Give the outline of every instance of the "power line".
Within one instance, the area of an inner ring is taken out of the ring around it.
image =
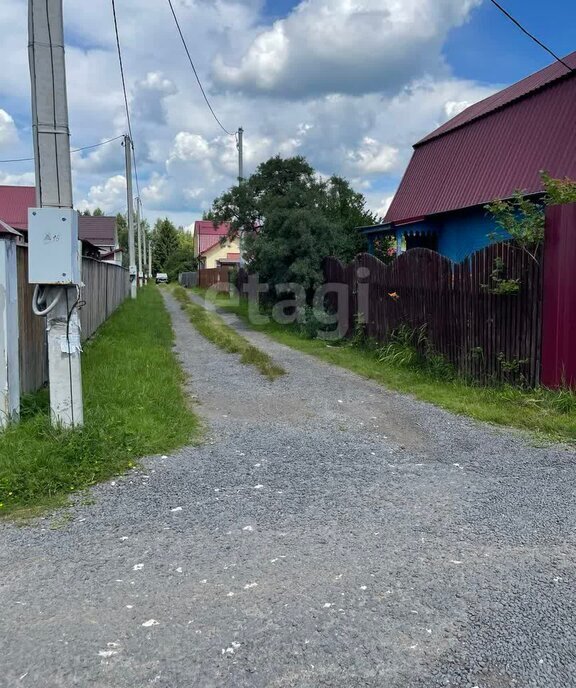
[[[235,134],[227,130],[217,116],[208,98],[193,61],[174,9],[172,0],[168,0],[169,5],[175,22],[182,42],[200,89],[208,107],[215,120],[223,131],[230,136],[235,136]]]
[[[120,139],[125,135],[121,135],[96,144],[94,144],[70,150],[70,153],[73,153],[95,148],[99,147]],[[7,163],[16,162],[20,162],[33,161],[35,157],[30,157],[26,158],[22,158],[12,159],[0,160],[0,164]]]
[[[115,0],[111,0],[113,16],[118,57],[121,76],[122,86],[125,108],[128,130],[130,138],[132,154],[134,165],[134,169],[135,179],[138,195],[140,195],[139,183],[137,169],[136,159],[129,107],[126,84],[121,47],[120,43],[118,25]]]
[[[490,0],[491,3],[499,10],[511,21],[525,34],[547,52],[556,60],[568,69],[568,71],[575,71],[566,62],[526,29],[522,25],[519,21],[515,19],[512,15],[495,0]]]

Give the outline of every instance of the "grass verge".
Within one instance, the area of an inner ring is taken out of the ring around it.
[[[425,370],[415,367],[385,363],[379,360],[379,352],[373,348],[364,346],[353,346],[346,342],[339,345],[305,337],[293,326],[281,325],[272,321],[262,325],[253,325],[248,318],[248,307],[245,301],[233,306],[226,296],[218,295],[217,305],[238,315],[253,329],[265,333],[277,341],[328,362],[348,369],[366,378],[378,382],[391,389],[406,393],[455,413],[472,417],[478,420],[528,431],[548,440],[576,443],[576,394],[566,390],[557,391],[544,389],[526,390],[511,386],[483,387],[458,378],[446,380]]]
[[[237,331],[230,327],[216,314],[191,301],[186,290],[182,287],[174,287],[172,291],[174,295],[186,311],[194,327],[207,339],[226,352],[240,354],[241,363],[254,366],[268,379],[273,380],[286,374],[285,370],[273,361],[270,356],[251,344],[241,335]]]
[[[53,428],[50,423],[48,392],[44,390],[23,400],[21,422],[8,428],[0,437],[0,514],[32,515],[42,508],[66,504],[68,495],[131,468],[139,457],[169,451],[198,439],[200,434],[199,422],[189,406],[183,388],[184,376],[172,352],[173,336],[170,319],[157,288],[151,285],[140,291],[136,301],[127,301],[100,329],[94,338],[86,344],[83,359],[83,378],[85,426],[71,432]]]

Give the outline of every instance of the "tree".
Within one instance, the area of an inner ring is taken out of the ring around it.
[[[205,217],[217,223],[229,222],[231,226],[230,237],[243,233],[246,258],[251,270],[259,273],[261,278],[271,283],[297,282],[310,290],[323,281],[322,260],[331,254],[346,261],[365,248],[364,237],[356,231],[356,227],[376,223],[376,217],[367,210],[364,197],[352,189],[346,180],[335,176],[326,181],[319,178],[303,156],[284,159],[277,156],[260,165],[255,173],[245,182],[235,186],[214,201],[211,211]]]

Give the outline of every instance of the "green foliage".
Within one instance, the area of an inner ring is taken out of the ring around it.
[[[544,239],[545,227],[545,206],[576,202],[576,182],[567,178],[561,179],[554,179],[546,172],[541,172],[541,177],[544,189],[544,195],[541,201],[535,201],[526,197],[522,191],[518,190],[514,193],[512,199],[507,201],[497,200],[484,207],[491,214],[502,231],[498,234],[490,235],[490,240],[504,240],[511,239],[523,250],[536,260],[537,252]],[[502,287],[506,293],[513,293],[514,284],[510,284]]]
[[[498,295],[511,295],[519,293],[521,281],[520,279],[505,279],[505,265],[503,261],[499,256],[494,261],[494,268],[490,275],[491,284],[487,284],[480,285],[490,293]]]
[[[452,379],[456,376],[453,368],[444,357],[434,351],[430,344],[427,332],[427,325],[423,325],[417,328],[411,328],[404,324],[399,327],[392,335],[389,342],[378,351],[378,358],[381,363],[399,367],[417,368],[425,371],[432,376],[448,380]]]
[[[526,251],[535,261],[538,248],[544,240],[545,219],[544,210],[541,204],[535,202],[525,197],[521,191],[516,191],[510,201],[497,200],[486,206],[486,210],[491,214],[503,233],[490,237],[494,240],[512,239],[521,249]]]
[[[309,290],[322,282],[322,260],[331,254],[348,262],[360,251],[365,249],[365,238],[356,231],[356,227],[375,223],[378,219],[366,210],[364,197],[352,189],[347,181],[336,176],[326,180],[319,179],[314,170],[303,157],[283,158],[277,156],[260,165],[255,173],[245,182],[234,187],[214,201],[213,207],[205,217],[218,223],[230,222],[232,237],[243,232],[246,258],[252,272],[258,273],[262,280],[272,283],[297,282]]]
[[[84,347],[83,374],[85,425],[81,430],[68,431],[52,428],[49,417],[48,396],[45,390],[25,399],[21,422],[8,428],[0,437],[0,514],[39,507],[63,505],[70,494],[131,468],[139,457],[166,452],[188,443],[199,435],[199,423],[189,408],[183,389],[183,375],[172,351],[174,339],[169,316],[165,309],[158,289],[152,285],[140,291],[137,301],[128,300]]]
[[[560,179],[554,179],[546,172],[542,172],[541,176],[544,186],[546,194],[544,200],[545,205],[555,205],[576,202],[576,182],[568,178]]]
[[[197,260],[194,256],[194,249],[193,236],[181,227],[177,227],[167,218],[157,220],[151,235],[151,240],[153,244],[153,262],[152,273],[165,272],[171,281],[176,281],[180,272],[187,272],[197,269]]]

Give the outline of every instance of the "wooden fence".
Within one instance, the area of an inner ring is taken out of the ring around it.
[[[34,285],[28,284],[28,253],[26,247],[18,247],[17,255],[19,312],[19,333],[21,393],[28,393],[38,390],[47,380],[46,323],[45,319],[34,315],[31,307],[34,289]],[[82,300],[85,302],[80,311],[83,341],[91,336],[128,296],[130,289],[128,271],[122,267],[83,257],[82,270],[82,278],[86,286],[82,291]]]
[[[197,270],[192,272],[184,272],[179,274],[178,280],[180,285],[186,288],[193,288],[198,286],[198,274]]]
[[[542,304],[542,278],[540,265],[525,252],[507,243],[499,243],[488,247],[458,264],[428,249],[413,249],[403,254],[388,266],[369,254],[362,254],[346,267],[333,257],[325,260],[325,283],[342,286],[338,304],[334,293],[330,298],[333,307],[347,307],[347,331],[353,332],[358,316],[363,315],[367,335],[385,344],[402,325],[412,329],[423,328],[430,347],[453,364],[460,373],[483,382],[502,380],[521,380],[534,387],[540,381],[540,367]],[[505,294],[503,287],[513,285],[512,280],[518,280],[518,291]]]
[[[220,283],[229,283],[232,276],[232,269],[229,267],[219,267],[221,268],[201,269],[198,272],[198,286],[202,288],[209,288]]]

